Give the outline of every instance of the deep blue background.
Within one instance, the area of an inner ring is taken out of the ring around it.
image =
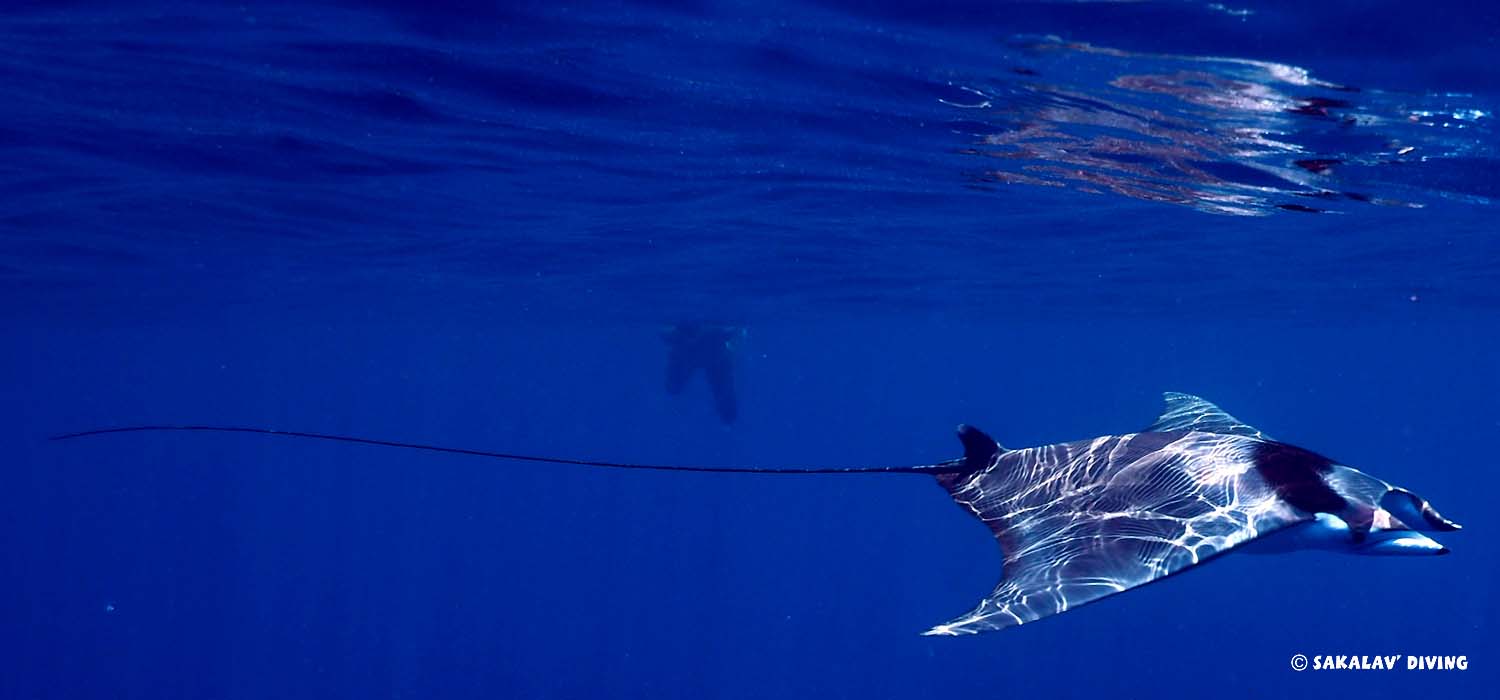
[[[763,697],[769,694],[904,697],[1004,691],[1042,697],[1191,695],[1209,685],[1294,697],[1330,692],[1479,696],[1493,677],[1496,556],[1486,519],[1497,480],[1485,454],[1499,430],[1493,329],[1433,318],[1326,327],[1234,322],[1001,326],[912,317],[758,327],[744,365],[744,422],[728,430],[716,423],[701,389],[677,403],[660,392],[656,340],[632,327],[477,329],[445,320],[377,324],[244,319],[188,327],[152,324],[112,329],[38,329],[7,350],[5,384],[22,404],[6,423],[19,469],[5,551],[22,567],[5,614],[21,637],[7,691],[18,697],[157,697],[582,695]],[[64,445],[39,442],[49,430],[187,416],[209,422],[262,423],[560,454],[718,463],[837,464],[923,460],[954,455],[951,425],[970,420],[1016,446],[1137,428],[1155,414],[1157,387],[1193,388],[1263,428],[1419,491],[1468,528],[1441,538],[1456,553],[1432,559],[1228,556],[1201,570],[1024,628],[968,639],[923,638],[915,633],[968,609],[996,579],[1000,556],[988,533],[921,476],[776,477],[686,476],[529,467],[335,445],[199,436],[130,436]],[[1466,674],[1293,674],[1286,661],[1294,653],[1468,653],[1473,665]]]
[[[35,2],[6,14],[0,60],[3,217],[0,221],[0,444],[6,445],[0,504],[0,698],[625,697],[1486,697],[1495,685],[1494,443],[1500,438],[1500,245],[1494,237],[1494,117],[1415,138],[1432,160],[1378,171],[1357,184],[1425,207],[1344,206],[1327,215],[1212,216],[1189,208],[1047,187],[975,187],[954,86],[1009,80],[1022,58],[1008,37],[1046,33],[1136,52],[1227,55],[1297,64],[1334,83],[1359,85],[1372,114],[1430,101],[1492,111],[1497,90],[1492,8],[1264,3],[1246,18],[1191,3],[860,6],[825,3],[530,6],[477,3],[304,3],[261,9]],[[1467,528],[1441,538],[1454,555],[1428,559],[1238,556],[1034,625],[967,639],[929,639],[916,633],[970,609],[998,577],[1000,556],[989,534],[924,477],[671,475],[535,466],[268,438],[154,434],[50,444],[47,434],[155,421],[248,424],[617,461],[805,466],[927,462],[956,455],[953,425],[969,421],[1013,447],[1135,430],[1155,417],[1162,389],[1199,393],[1266,431],[1416,491]],[[699,316],[746,324],[739,422],[721,426],[701,385],[677,399],[663,393],[660,325]],[[1291,654],[1468,654],[1467,672],[1292,672]]]

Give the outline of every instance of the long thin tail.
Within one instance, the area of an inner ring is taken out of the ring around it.
[[[528,462],[561,464],[618,469],[680,472],[790,475],[891,473],[940,474],[963,471],[963,459],[925,465],[795,468],[765,468],[730,466],[704,466],[625,463],[518,454],[339,435],[253,427],[190,425],[144,425],[98,429],[57,435],[49,438],[54,441],[122,433],[147,432],[196,432],[258,434],[341,442]]]

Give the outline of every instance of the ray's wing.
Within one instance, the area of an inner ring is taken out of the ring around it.
[[[926,632],[931,635],[972,634],[1027,623],[1174,574],[1247,541],[1312,517],[1284,503],[1254,468],[1253,451],[1260,440],[1240,435],[1176,431],[1142,433],[1012,451],[998,451],[979,471],[937,477],[955,500],[991,527],[1003,551],[1003,576],[994,591],[969,613]],[[964,442],[972,454],[972,436]]]

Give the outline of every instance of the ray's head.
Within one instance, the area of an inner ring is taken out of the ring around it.
[[[1348,531],[1355,553],[1385,555],[1446,555],[1449,549],[1423,533],[1458,531],[1462,527],[1441,515],[1428,501],[1405,489],[1394,486],[1349,467],[1334,465],[1327,482],[1349,502],[1350,507],[1338,517],[1318,514],[1324,525],[1335,530],[1342,528]]]

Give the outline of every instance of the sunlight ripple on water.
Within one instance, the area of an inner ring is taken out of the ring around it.
[[[1486,198],[1409,184],[1426,168],[1463,167],[1473,158],[1493,163],[1494,154],[1484,145],[1493,130],[1491,112],[1473,106],[1469,96],[1446,94],[1421,95],[1365,90],[1313,78],[1304,68],[1263,61],[1212,57],[1136,53],[1050,38],[1017,40],[1016,80],[961,87],[973,100],[944,102],[965,112],[978,142],[965,152],[987,159],[975,178],[984,182],[1061,187],[1185,205],[1216,214],[1261,215],[1282,211],[1324,213],[1350,204],[1421,207],[1427,198],[1448,196],[1482,201]]]

